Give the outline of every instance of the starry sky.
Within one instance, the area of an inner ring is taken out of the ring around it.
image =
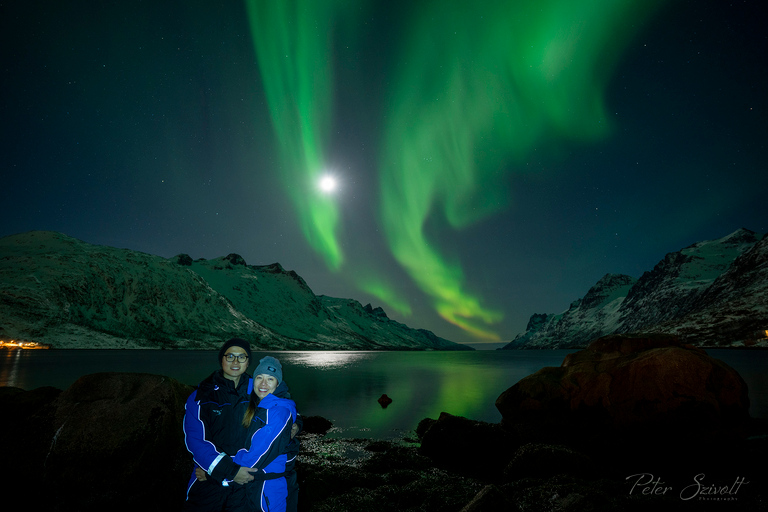
[[[762,1],[684,0],[577,0],[461,1],[325,0],[285,1],[235,0],[91,1],[13,0],[0,4],[2,158],[0,236],[35,230],[53,230],[90,242],[171,257],[184,252],[197,260],[237,253],[254,266],[277,262],[301,275],[316,294],[350,298],[384,308],[389,317],[459,343],[505,342],[524,330],[532,313],[561,313],[607,272],[641,277],[669,252],[743,228],[768,233],[768,117],[766,12]]]

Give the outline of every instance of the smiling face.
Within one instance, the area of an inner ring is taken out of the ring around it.
[[[249,361],[247,354],[241,347],[234,346],[227,349],[221,361],[223,374],[228,379],[234,381],[236,387],[240,381],[240,376],[244,374],[248,367]],[[232,361],[228,361],[228,357],[232,356]],[[244,358],[244,362],[239,361]]]
[[[254,385],[253,392],[261,399],[274,392],[278,385],[278,381],[274,376],[267,374],[262,374],[254,376]]]

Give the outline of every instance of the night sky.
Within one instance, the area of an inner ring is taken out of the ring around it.
[[[10,0],[0,3],[2,152],[0,237],[31,230],[53,230],[90,242],[170,257],[215,258],[235,251],[255,266],[277,262],[301,275],[316,294],[350,298],[384,308],[391,318],[457,342],[507,341],[523,331],[532,313],[561,313],[607,272],[639,276],[668,254],[698,241],[720,238],[740,228],[768,233],[768,90],[768,42],[764,1],[704,0],[657,2],[652,0],[396,1],[49,1]],[[325,175],[336,180],[332,191],[318,186]]]

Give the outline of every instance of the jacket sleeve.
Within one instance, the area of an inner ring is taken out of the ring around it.
[[[303,419],[299,413],[297,411],[295,423],[298,427],[298,429],[294,437],[303,431]]]
[[[284,407],[274,407],[267,410],[267,420],[266,425],[255,432],[251,439],[251,445],[249,450],[242,449],[238,451],[234,458],[234,462],[240,466],[245,466],[260,469],[264,469],[268,465],[279,455],[284,453],[291,440],[291,429],[293,422],[290,410]]]
[[[230,456],[221,451],[210,441],[205,438],[206,425],[200,415],[200,405],[196,398],[197,390],[189,396],[185,405],[185,414],[183,424],[186,447],[193,457],[194,462],[212,476],[215,480],[220,481],[233,478],[241,466],[235,464]]]

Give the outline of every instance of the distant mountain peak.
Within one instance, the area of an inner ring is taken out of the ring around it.
[[[571,303],[568,310],[560,314],[533,314],[525,331],[519,334],[505,348],[568,348],[585,346],[594,339],[605,335],[641,332],[672,334],[689,343],[708,346],[722,346],[762,344],[768,345],[768,279],[768,237],[743,228],[721,238],[695,243],[676,252],[669,253],[657,264],[638,279],[625,275],[605,274],[583,297]]]
[[[229,262],[233,265],[239,265],[246,266],[246,263],[243,257],[239,255],[234,253],[231,253],[226,256],[222,259]]]
[[[638,280],[628,275],[618,274],[605,274],[587,293],[581,301],[579,305],[582,307],[594,308],[605,304],[606,301],[613,300],[618,297],[625,297],[629,289]]]

